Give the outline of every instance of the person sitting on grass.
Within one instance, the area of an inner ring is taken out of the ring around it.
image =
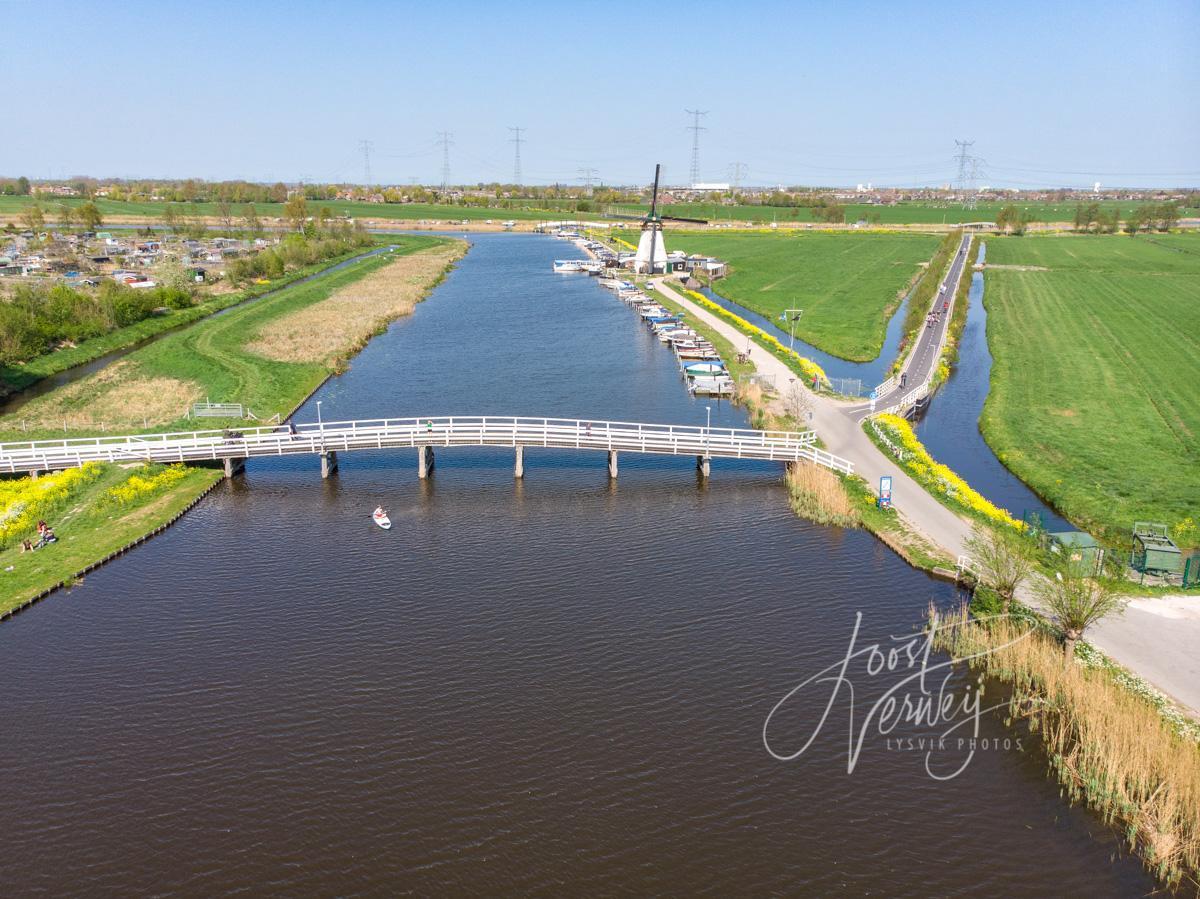
[[[56,537],[52,529],[47,525],[45,521],[39,521],[37,527],[39,538],[37,543],[34,548],[39,548],[51,543],[56,542]]]
[[[21,543],[21,553],[32,552],[35,548],[32,542],[28,539],[24,539]]]

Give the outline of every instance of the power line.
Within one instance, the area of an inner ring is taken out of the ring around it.
[[[359,142],[363,156],[364,168],[364,182],[367,187],[371,187],[372,179],[370,164],[370,154],[373,143],[371,140],[364,139]]]
[[[443,163],[442,164],[441,193],[445,194],[447,192],[450,176],[449,148],[453,144],[451,132],[446,131],[438,131],[438,139],[442,148]]]
[[[593,189],[593,183],[597,175],[597,170],[589,167],[577,169],[580,175],[579,179],[585,183],[587,194],[591,196]]]
[[[521,154],[520,149],[523,142],[521,135],[522,131],[527,130],[520,127],[511,127],[508,129],[516,135],[509,141],[515,144],[514,169],[514,185],[520,186],[522,178],[521,169]]]
[[[968,174],[968,168],[971,158],[967,151],[974,143],[974,141],[964,141],[955,139],[955,143],[959,148],[959,152],[957,156],[958,164],[958,172],[957,183],[960,190],[966,190]]]
[[[730,179],[732,182],[734,190],[738,190],[748,174],[748,166],[743,162],[735,162],[730,165]]]
[[[700,132],[707,129],[700,125],[701,116],[707,115],[707,111],[693,110],[689,109],[684,111],[693,117],[693,124],[686,127],[693,132],[693,136],[690,175],[690,181],[693,186],[698,183],[700,178],[699,159],[699,138]]]

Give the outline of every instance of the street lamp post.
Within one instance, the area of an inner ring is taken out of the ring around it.
[[[706,455],[708,455],[710,450],[711,413],[711,406],[706,406],[706,412],[707,416],[706,423],[706,436],[705,447]]]
[[[322,451],[324,447],[323,422],[321,410],[322,401],[317,401],[316,405],[321,445]]]
[[[794,308],[790,309],[785,309],[780,318],[789,322],[789,350],[793,350],[794,346],[794,328],[795,324],[801,317],[803,313],[803,309]]]

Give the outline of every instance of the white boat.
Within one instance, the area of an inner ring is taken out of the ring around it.
[[[576,273],[584,271],[584,262],[580,260],[555,260],[553,263],[553,270],[557,273]]]
[[[372,519],[381,529],[388,530],[393,526],[385,511],[381,513],[378,512],[372,514]]]
[[[695,395],[712,395],[717,396],[732,395],[734,385],[732,379],[727,377],[697,377],[689,380],[688,390]]]
[[[718,361],[700,361],[686,363],[683,367],[685,373],[691,377],[709,377],[728,376],[723,363]]]

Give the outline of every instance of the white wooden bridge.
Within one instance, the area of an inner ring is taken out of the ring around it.
[[[815,432],[765,431],[698,426],[544,418],[481,416],[453,416],[323,422],[252,428],[0,443],[0,472],[33,473],[77,467],[92,461],[118,463],[140,462],[173,463],[223,462],[227,476],[239,472],[248,458],[310,454],[320,457],[322,476],[327,477],[337,467],[337,453],[394,448],[416,449],[419,475],[424,478],[433,466],[434,448],[464,446],[512,447],[515,452],[515,476],[524,476],[524,447],[606,451],[610,476],[616,477],[618,452],[696,456],[698,466],[707,476],[711,458],[755,459],[785,462],[808,461],[845,473],[853,472],[853,463],[817,448]]]

